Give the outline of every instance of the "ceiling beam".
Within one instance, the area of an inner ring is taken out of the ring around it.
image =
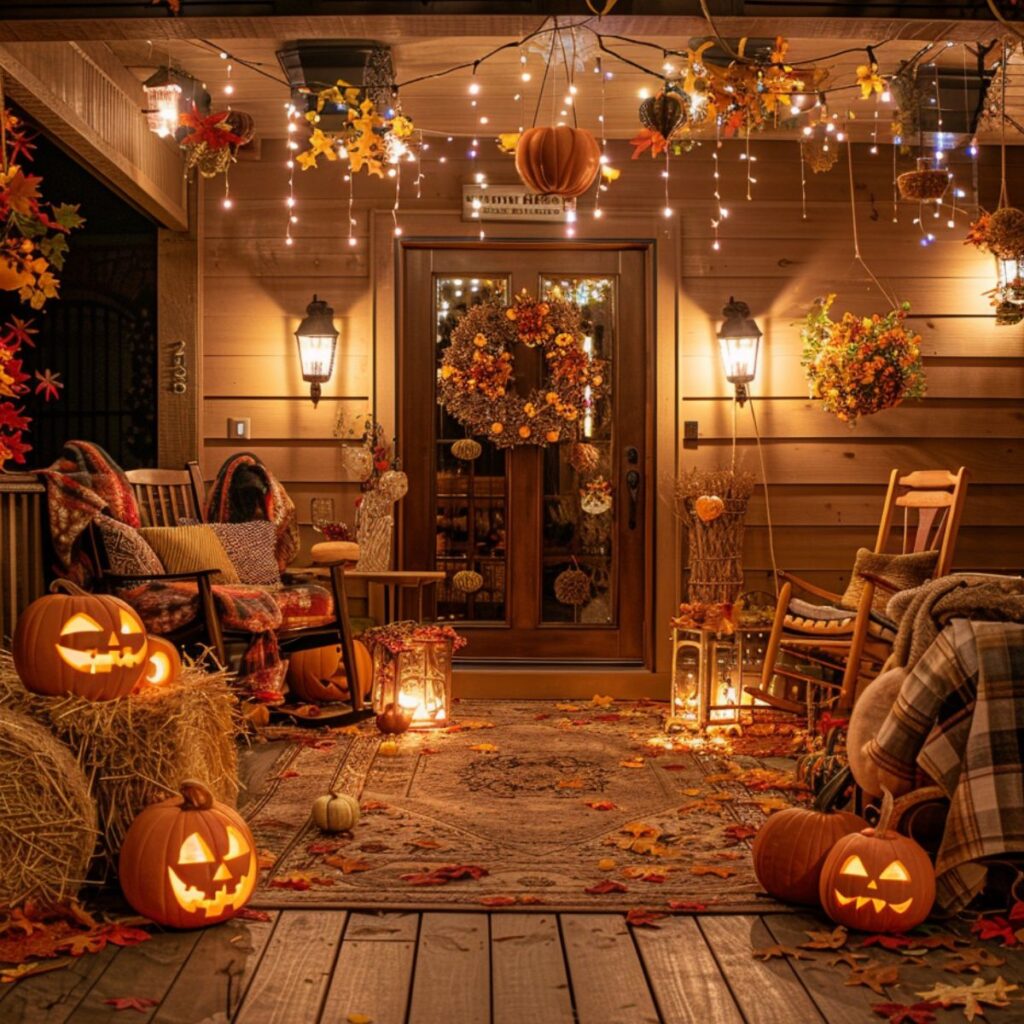
[[[187,230],[186,188],[179,151],[149,132],[142,112],[146,101],[140,85],[103,43],[0,43],[0,69],[4,71],[6,91],[52,138],[99,177],[165,227],[179,231]]]
[[[413,15],[373,14],[353,15],[257,17],[71,18],[18,20],[6,18],[0,22],[0,41],[152,40],[205,38],[224,41],[241,39],[372,38],[391,43],[427,38],[476,36],[517,38],[538,27],[544,16],[525,14],[447,14]],[[842,39],[891,38],[926,41],[951,40],[958,42],[988,40],[1010,34],[994,20],[917,19],[873,17],[716,16],[715,24],[724,36]],[[708,36],[708,23],[700,16],[656,15],[611,15],[600,20],[599,27],[603,32],[646,37],[672,35]],[[564,18],[565,23],[588,20],[597,28],[596,18]]]

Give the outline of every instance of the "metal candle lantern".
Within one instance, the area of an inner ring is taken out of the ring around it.
[[[399,708],[411,715],[411,729],[445,728],[450,722],[452,686],[452,655],[466,642],[451,627],[421,625],[411,622],[403,622],[367,631],[363,638],[373,650],[373,672],[372,701],[374,712],[382,713],[390,706]]]

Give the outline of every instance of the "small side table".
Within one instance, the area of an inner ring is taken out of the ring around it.
[[[426,587],[433,586],[446,578],[446,572],[438,570],[388,570],[377,572],[355,571],[345,571],[345,581],[363,581],[370,585],[379,585],[383,587],[385,599],[385,626],[398,619],[400,591],[415,590],[417,597],[417,621],[422,623]],[[329,567],[321,565],[312,565],[289,571],[320,578],[329,575]]]

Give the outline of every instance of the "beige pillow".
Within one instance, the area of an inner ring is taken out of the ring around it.
[[[238,584],[239,577],[223,545],[208,524],[170,527],[149,527],[140,529],[141,535],[156,553],[168,573],[179,573],[210,569],[218,570],[210,581],[216,584]]]
[[[939,552],[934,550],[907,554],[876,553],[861,547],[857,553],[852,577],[840,601],[842,607],[857,610],[866,581],[858,574],[868,572],[884,578],[892,584],[895,591],[902,591],[919,586],[931,579],[937,563]],[[872,611],[884,616],[893,591],[876,586],[872,602]]]

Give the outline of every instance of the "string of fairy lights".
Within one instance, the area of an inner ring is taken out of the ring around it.
[[[414,164],[416,174],[408,186],[421,198],[426,163],[446,164],[455,146],[463,144],[472,180],[482,193],[490,187],[486,172],[480,168],[482,146],[503,129],[488,108],[498,98],[481,72],[485,63],[512,48],[518,56],[512,99],[518,133],[527,127],[531,88],[537,90],[532,123],[537,124],[545,97],[549,100],[551,123],[578,123],[579,98],[586,81],[597,81],[599,93],[594,129],[600,149],[601,165],[589,210],[595,220],[604,217],[606,192],[620,172],[612,164],[607,121],[607,90],[615,75],[604,63],[609,58],[653,78],[664,95],[682,73],[678,61],[692,61],[693,52],[662,47],[649,41],[598,32],[592,18],[567,24],[556,18],[518,39],[498,46],[476,59],[390,85],[391,104],[400,110],[399,96],[422,82],[468,72],[465,96],[474,131],[461,133],[416,126],[413,141],[387,136],[386,177],[395,184],[391,216],[394,236],[401,236],[402,163]],[[1007,72],[1007,51],[987,69],[983,62],[993,46],[937,41],[924,44],[898,69],[905,77],[909,68],[936,114],[927,161],[949,172],[948,198],[921,201],[913,217],[923,247],[931,245],[944,218],[946,230],[956,230],[958,218],[972,216],[978,205],[977,137],[973,134],[963,147],[945,126],[938,54],[959,44],[962,56],[962,100],[967,124],[976,124],[984,111],[971,109],[968,56],[992,79]],[[692,148],[709,146],[711,175],[710,248],[717,253],[723,246],[722,228],[730,213],[723,200],[723,160],[732,146],[743,169],[746,201],[755,200],[758,157],[749,119],[737,135],[725,136],[721,114],[705,122],[711,131],[665,146],[660,174],[663,185],[662,215],[668,220],[677,214],[670,184],[674,159]],[[858,82],[792,90],[785,97],[790,126],[795,129],[800,162],[801,218],[807,220],[808,147],[818,147],[824,155],[840,150],[859,111],[850,108],[830,109],[829,99],[862,88]],[[294,245],[298,215],[295,170],[305,116],[294,100],[284,105],[286,132],[285,245]],[[878,74],[885,86],[872,93],[868,154],[881,155],[880,122],[894,111],[893,85],[898,73]],[[895,40],[890,38],[800,61],[747,61],[760,67],[812,68],[846,53],[865,53],[873,73],[878,69],[878,51]],[[241,58],[202,39],[197,43],[216,52],[225,63],[222,93],[230,102],[236,99],[236,64],[288,86],[258,62]],[[353,249],[359,245],[355,207],[355,177],[344,145],[338,142],[337,153],[347,191],[347,245]],[[902,132],[892,132],[889,146],[893,168],[892,222],[899,223],[901,207],[895,181],[898,155],[907,147]],[[649,66],[615,48],[620,44],[658,52],[661,66]],[[954,152],[966,155],[970,168],[961,183],[951,161]],[[568,238],[576,236],[577,212],[570,203],[563,228]],[[471,200],[469,218],[480,221],[482,204],[478,198]],[[231,211],[235,205],[225,174],[224,210]],[[690,115],[698,115],[701,96],[691,96]],[[637,94],[641,102],[653,96],[650,87],[641,87]],[[922,130],[917,149],[925,157]],[[538,75],[531,55],[543,65]],[[487,237],[481,221],[479,239]]]

